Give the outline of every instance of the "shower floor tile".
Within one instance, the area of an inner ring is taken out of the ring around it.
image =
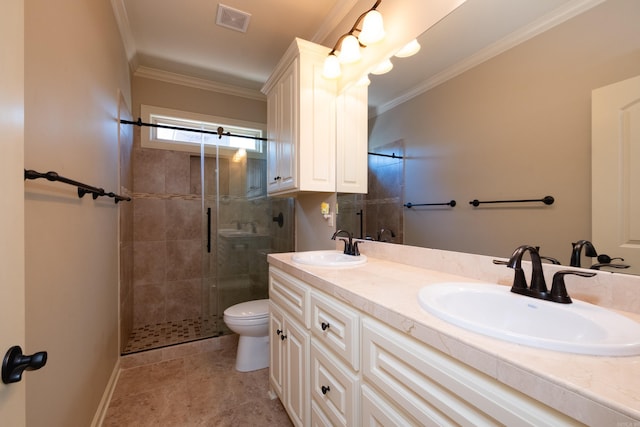
[[[185,320],[163,322],[154,324],[147,324],[133,329],[128,338],[123,354],[128,354],[177,344],[220,335],[221,333],[214,320],[204,319],[183,319]]]

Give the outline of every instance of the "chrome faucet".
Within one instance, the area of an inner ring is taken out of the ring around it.
[[[507,263],[507,266],[515,270],[514,282],[510,292],[512,292],[531,297],[564,304],[573,303],[569,295],[568,295],[564,281],[564,276],[569,275],[576,275],[584,277],[591,277],[597,274],[571,270],[562,270],[555,273],[553,277],[551,292],[548,290],[544,278],[541,258],[536,247],[524,245],[516,249]],[[522,270],[521,265],[522,258],[527,251],[530,252],[532,267],[532,273],[531,286],[527,287],[526,279]]]
[[[581,267],[581,258],[583,247],[585,250],[585,255],[589,257],[597,257],[598,255],[593,245],[590,241],[586,240],[579,240],[579,241],[572,243],[572,252],[570,260],[570,266],[575,267]]]
[[[343,253],[347,255],[359,256],[360,254],[358,247],[359,241],[353,242],[353,237],[351,233],[345,230],[337,230],[330,239],[335,240],[337,236],[346,234],[348,240],[344,239],[339,239],[344,242],[344,249]]]

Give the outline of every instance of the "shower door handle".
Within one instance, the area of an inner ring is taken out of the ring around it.
[[[207,209],[207,252],[210,253],[211,251],[211,209],[209,206]]]

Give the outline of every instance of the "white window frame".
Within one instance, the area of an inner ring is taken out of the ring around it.
[[[191,127],[213,131],[217,131],[218,126],[222,126],[225,133],[253,135],[262,138],[266,133],[266,124],[227,118],[146,105],[141,105],[141,119],[144,123],[155,124],[161,120],[177,127]],[[201,142],[178,141],[158,138],[157,134],[158,128],[144,125],[141,129],[141,147],[149,148],[200,153],[201,149]],[[216,154],[216,147],[220,154],[231,156],[241,147],[231,147],[227,145],[217,145],[218,135],[199,133],[204,138],[210,139],[211,143],[204,143],[205,154]],[[264,157],[264,144],[256,140],[256,149],[244,147],[248,154],[252,157]],[[223,139],[229,137],[223,135]]]

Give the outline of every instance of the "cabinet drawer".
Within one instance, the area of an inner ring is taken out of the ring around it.
[[[333,299],[326,297],[315,292],[311,292],[311,326],[312,334],[327,347],[333,351],[354,369],[359,370],[360,353],[359,348],[359,314],[345,305]]]
[[[332,426],[351,426],[356,425],[359,415],[359,379],[342,363],[338,361],[328,350],[312,340],[311,349],[311,393],[312,401],[318,405],[314,412],[321,412],[324,416],[315,415],[316,421],[322,426],[322,419],[329,419]]]
[[[309,287],[304,283],[282,271],[271,266],[269,276],[269,296],[270,300],[282,309],[286,310],[292,317],[307,328],[309,328]]]
[[[362,372],[364,380],[374,386],[414,418],[426,423],[440,426],[457,425],[488,425],[555,426],[577,425],[577,422],[482,373],[455,360],[443,353],[406,336],[372,319],[364,319],[362,333],[363,349]]]

